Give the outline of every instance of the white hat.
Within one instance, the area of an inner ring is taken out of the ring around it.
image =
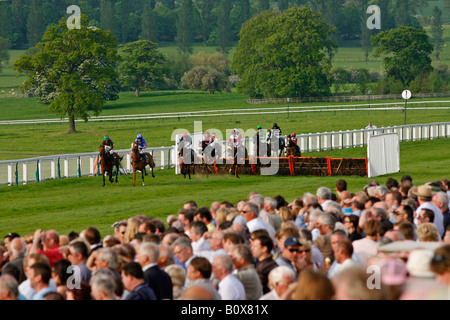
[[[417,277],[435,277],[435,273],[431,271],[430,266],[431,261],[434,255],[432,251],[428,250],[421,249],[417,249],[410,252],[406,266],[408,271],[410,275]]]

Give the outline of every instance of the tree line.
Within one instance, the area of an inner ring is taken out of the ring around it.
[[[66,8],[70,5],[79,5],[82,14],[86,14],[90,19],[89,25],[106,30],[110,30],[120,44],[143,40],[149,40],[156,43],[167,42],[176,42],[183,53],[192,52],[192,45],[198,44],[219,46],[219,52],[226,53],[239,39],[239,33],[243,23],[262,12],[274,8],[284,11],[290,7],[306,5],[316,12],[321,13],[325,22],[335,27],[332,38],[337,43],[343,40],[357,40],[361,42],[361,46],[370,52],[370,34],[366,27],[366,21],[369,16],[366,11],[369,5],[375,4],[380,7],[382,15],[381,31],[404,26],[420,27],[419,17],[421,10],[427,6],[427,0],[276,0],[159,0],[12,0],[0,2],[0,38],[8,39],[9,47],[13,49],[26,49],[34,46],[38,43],[49,26],[56,25],[62,17],[67,18]]]

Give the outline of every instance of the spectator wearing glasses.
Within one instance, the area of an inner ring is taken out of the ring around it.
[[[276,263],[280,266],[286,266],[290,268],[297,274],[297,269],[295,266],[296,260],[298,259],[298,255],[300,251],[300,242],[298,238],[299,237],[293,237],[291,236],[286,239],[284,243],[284,247],[282,251],[280,256],[276,259]]]
[[[259,229],[263,229],[267,230],[272,240],[274,240],[275,230],[271,224],[265,221],[259,217],[259,209],[258,205],[252,202],[246,202],[241,211],[241,215],[245,218],[247,222],[247,226],[250,233],[254,231]]]

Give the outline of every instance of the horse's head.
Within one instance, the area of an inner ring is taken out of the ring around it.
[[[132,147],[132,151],[135,153],[139,153],[139,144],[135,141],[134,143],[133,141]]]
[[[101,155],[105,154],[105,149],[103,145],[100,145],[99,150],[99,154]]]

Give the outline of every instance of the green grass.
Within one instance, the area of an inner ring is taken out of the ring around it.
[[[2,205],[0,209],[0,235],[15,231],[22,235],[33,232],[38,228],[48,229],[53,228],[65,235],[72,230],[78,232],[89,226],[96,226],[103,236],[112,233],[111,223],[139,214],[158,217],[164,220],[170,214],[175,214],[187,200],[195,200],[201,206],[208,206],[214,201],[223,201],[228,200],[234,203],[245,198],[252,191],[257,191],[266,196],[283,195],[289,202],[308,191],[313,193],[321,186],[327,186],[333,190],[337,179],[344,178],[348,183],[350,193],[361,190],[368,182],[368,177],[350,176],[341,177],[289,176],[252,176],[242,175],[240,179],[236,179],[232,176],[193,176],[191,180],[174,175],[173,170],[156,170],[154,179],[149,176],[145,177],[147,186],[132,186],[132,175],[120,176],[117,184],[108,184],[102,188],[100,177],[87,177],[45,181],[10,187],[0,185],[0,197]],[[383,184],[389,176],[399,180],[403,174],[411,174],[416,185],[448,177],[448,169],[450,165],[450,156],[448,147],[449,139],[440,139],[431,141],[401,143],[401,172],[375,178]],[[307,156],[366,157],[366,147],[308,154]]]
[[[73,153],[95,152],[104,134],[109,134],[115,143],[116,149],[128,149],[138,132],[144,133],[150,147],[173,146],[172,133],[177,129],[185,129],[194,133],[194,121],[202,121],[202,131],[209,129],[219,130],[226,135],[226,129],[239,128],[245,131],[260,125],[269,129],[275,121],[281,126],[284,134],[294,132],[298,134],[305,133],[360,129],[372,122],[379,127],[402,125],[404,121],[404,114],[400,111],[341,111],[337,112],[324,112],[290,113],[289,118],[286,113],[277,114],[237,115],[218,117],[207,117],[171,119],[136,120],[99,122],[76,122],[77,133],[67,134],[68,123],[16,125],[3,125],[0,131],[0,160],[24,159],[37,156]],[[234,93],[220,93],[212,95],[203,93],[183,92],[175,94],[171,92],[156,92],[154,93],[145,93],[142,97],[136,98],[130,93],[125,93],[115,102],[107,103],[102,115],[150,113],[196,110],[240,108],[253,108],[257,110],[269,107],[287,107],[280,104],[255,106],[246,104],[244,96]],[[55,116],[46,111],[46,107],[37,103],[35,98],[20,99],[19,98],[1,99],[5,103],[5,107],[0,109],[0,120],[35,118],[54,118]],[[450,110],[416,110],[409,108],[407,116],[407,123],[427,123],[447,121],[450,119]],[[323,105],[326,103],[315,103],[311,105]],[[299,104],[291,104],[291,108]],[[432,103],[428,106],[439,104]]]

